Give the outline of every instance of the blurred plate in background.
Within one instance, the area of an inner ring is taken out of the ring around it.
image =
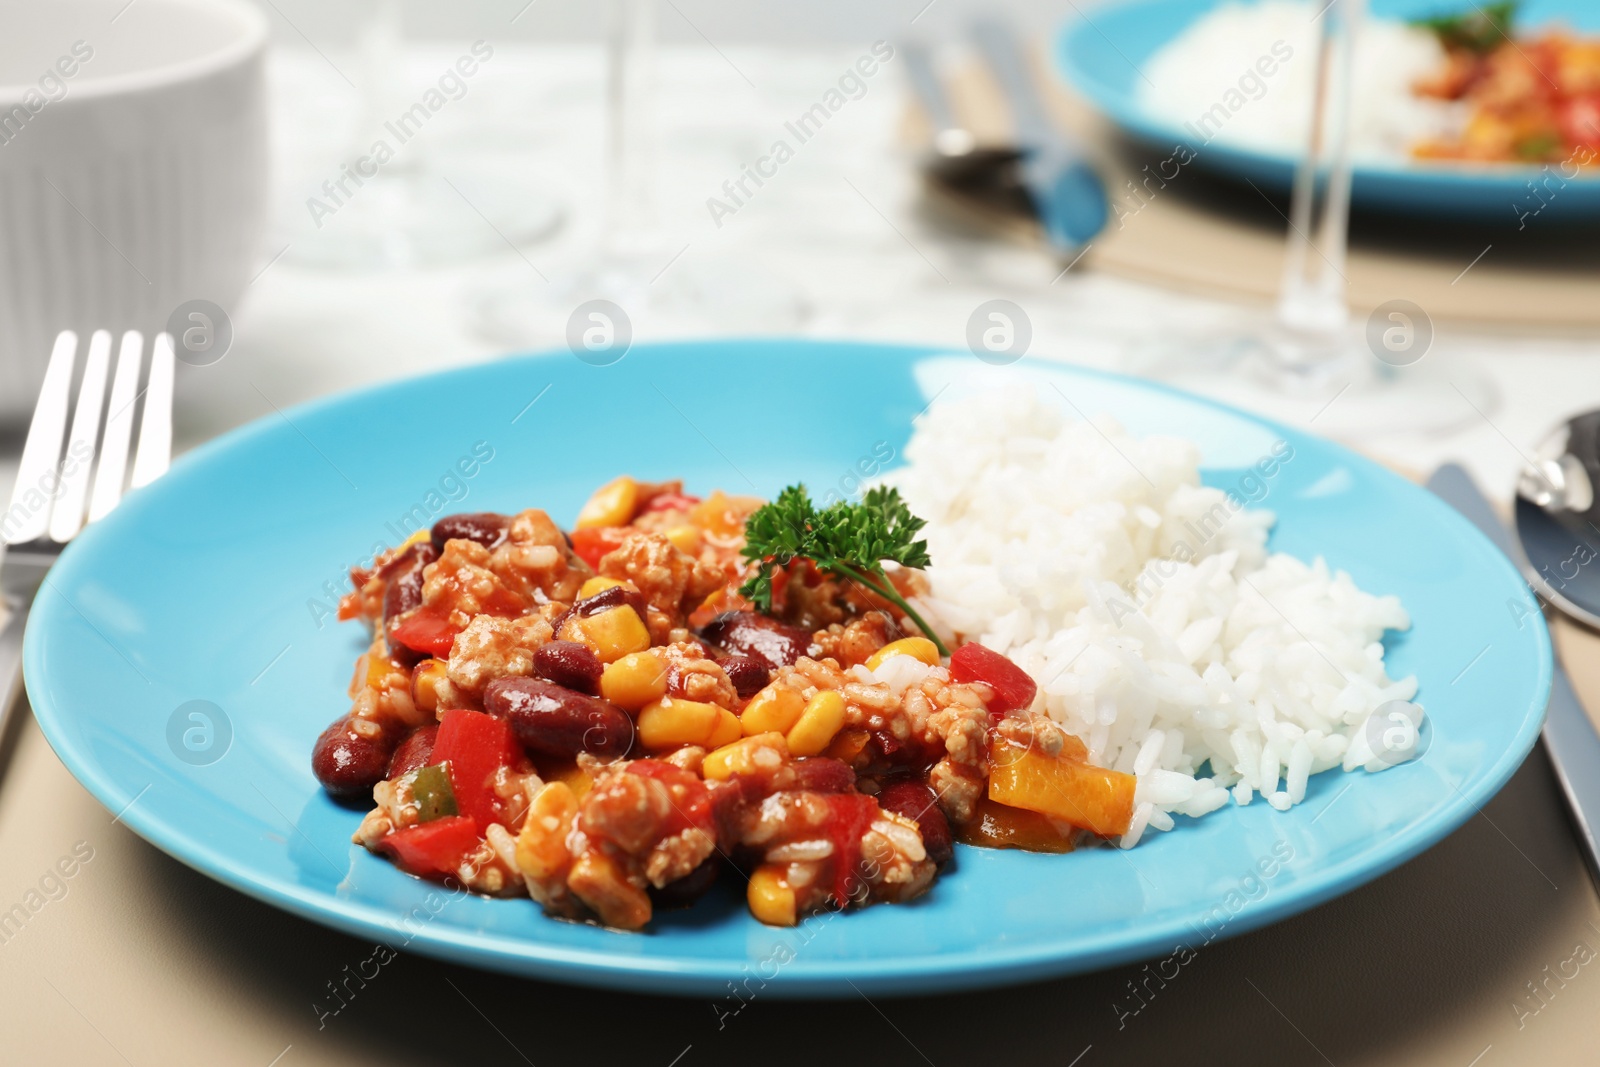
[[[1163,116],[1154,115],[1139,96],[1145,67],[1150,58],[1197,20],[1229,0],[1133,0],[1102,5],[1072,17],[1056,42],[1055,57],[1062,76],[1128,135],[1167,149],[1183,143],[1196,151],[1193,164],[1287,195],[1296,159],[1295,152],[1249,148],[1216,139],[1201,146],[1192,133]],[[1442,215],[1492,223],[1516,222],[1519,204],[1539,208],[1542,222],[1600,218],[1600,175],[1592,169],[1576,178],[1553,177],[1537,202],[1530,183],[1556,171],[1556,165],[1469,165],[1417,162],[1399,158],[1386,162],[1355,157],[1351,203],[1357,210]],[[1516,25],[1526,33],[1556,23],[1585,34],[1600,32],[1600,7],[1589,0],[1531,0],[1520,7]],[[1370,18],[1408,19],[1473,9],[1472,0],[1374,0]],[[1197,114],[1207,102],[1196,101]],[[1549,192],[1560,178],[1559,192]],[[1296,59],[1310,64],[1309,54]]]

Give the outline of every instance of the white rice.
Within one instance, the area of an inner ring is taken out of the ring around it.
[[[1148,113],[1181,129],[1188,123],[1192,146],[1202,154],[1206,137],[1234,146],[1292,153],[1303,152],[1309,124],[1319,23],[1313,20],[1324,1],[1265,0],[1255,4],[1225,3],[1208,12],[1149,58],[1139,85],[1140,103]],[[1354,159],[1406,159],[1415,141],[1448,133],[1464,120],[1460,107],[1413,94],[1413,83],[1443,66],[1444,51],[1432,33],[1395,20],[1367,17],[1357,40],[1349,148]],[[1208,112],[1213,116],[1208,127],[1199,124]],[[1206,135],[1195,140],[1194,129]]]
[[[1121,842],[1131,847],[1145,831],[1171,829],[1174,814],[1195,817],[1260,796],[1283,811],[1305,798],[1308,776],[1335,767],[1381,769],[1361,731],[1380,704],[1415,696],[1416,679],[1391,680],[1384,670],[1382,635],[1410,624],[1397,597],[1364,594],[1344,572],[1264,550],[1273,515],[1199,482],[1199,448],[1171,437],[1134,438],[1109,421],[1069,421],[1028,387],[938,404],[921,419],[905,452],[910,464],[892,476],[915,513],[928,520],[931,594],[924,601],[936,625],[1007,654],[1039,681],[1043,711],[1087,744],[1093,762],[1137,775],[1134,823]],[[1293,462],[1293,449],[1281,441],[1268,467]],[[1270,493],[1270,478],[1262,477],[1243,491]]]

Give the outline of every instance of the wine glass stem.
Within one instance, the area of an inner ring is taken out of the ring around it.
[[[653,80],[655,19],[655,0],[608,0],[605,179],[606,200],[601,245],[606,252],[624,252],[643,233],[649,222],[648,190],[649,140],[648,100]]]
[[[1345,274],[1351,171],[1348,146],[1352,90],[1354,40],[1364,14],[1365,0],[1332,0],[1321,15],[1313,84],[1313,100],[1306,149],[1296,168],[1290,210],[1290,225],[1277,316],[1280,326],[1300,342],[1286,359],[1295,362],[1316,362],[1315,349],[1326,349],[1328,359],[1337,358],[1338,340],[1348,322]]]

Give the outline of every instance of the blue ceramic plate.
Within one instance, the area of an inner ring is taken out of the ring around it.
[[[1345,892],[1416,855],[1462,823],[1506,782],[1537,738],[1552,670],[1548,638],[1514,568],[1469,524],[1428,493],[1342,448],[1158,386],[1058,365],[985,366],[967,355],[865,344],[767,340],[640,346],[609,368],[586,365],[566,353],[498,362],[362,391],[268,416],[192,452],[69,546],[40,595],[26,634],[26,678],[36,717],[60,758],[99,801],[150,842],[225,884],[311,920],[424,954],[535,977],[669,993],[726,994],[729,981],[759,983],[771,995],[906,993],[1023,981],[1166,954],[1271,922]],[[1265,482],[1264,503],[1280,515],[1272,547],[1346,568],[1364,589],[1402,596],[1416,625],[1389,643],[1393,674],[1418,674],[1431,731],[1425,756],[1384,773],[1314,777],[1305,804],[1283,814],[1260,803],[1228,809],[1137,846],[1056,856],[966,849],[919,903],[809,920],[791,931],[758,925],[732,890],[660,918],[650,934],[628,934],[550,920],[530,901],[453,897],[349,843],[361,814],[330,803],[309,772],[309,752],[321,728],[348,708],[344,690],[364,637],[329,614],[349,568],[444,511],[544,507],[568,521],[593,487],[621,472],[766,495],[799,478],[818,492],[854,490],[864,462],[899,453],[928,399],[1021,377],[1086,412],[1109,412],[1135,432],[1181,433],[1203,446],[1207,481],[1255,495],[1243,472],[1285,437],[1295,456]]]
[[[1073,15],[1057,41],[1056,62],[1065,79],[1127,133],[1167,151],[1182,143],[1197,153],[1193,163],[1287,193],[1291,182],[1295,155],[1234,147],[1219,141],[1204,145],[1180,124],[1149,114],[1139,101],[1140,71],[1153,54],[1223,0],[1130,0],[1096,6],[1087,16]],[[1396,213],[1418,212],[1467,218],[1486,223],[1516,223],[1521,215],[1537,216],[1542,224],[1600,216],[1600,178],[1591,173],[1566,180],[1554,165],[1548,178],[1540,166],[1507,164],[1474,167],[1396,161],[1392,164],[1356,163],[1351,193],[1355,206]],[[1536,29],[1554,21],[1587,33],[1600,32],[1600,7],[1584,0],[1526,0],[1517,19],[1520,27]],[[1371,6],[1374,16],[1401,19],[1471,9],[1468,0],[1374,0]],[[1537,198],[1528,182],[1542,181]]]

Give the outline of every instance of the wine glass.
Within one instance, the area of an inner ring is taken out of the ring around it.
[[[676,332],[784,332],[797,327],[807,311],[790,286],[748,262],[683,261],[682,250],[662,227],[651,195],[655,129],[651,105],[656,92],[655,57],[656,0],[606,0],[604,186],[596,235],[573,269],[555,272],[547,279],[522,275],[516,284],[484,292],[472,306],[472,327],[493,341],[518,346],[545,344],[582,335],[591,320],[600,323],[608,338],[603,348],[620,359],[638,320]]]
[[[317,190],[308,228],[292,235],[284,256],[311,265],[349,269],[436,266],[505,252],[507,242],[517,245],[542,239],[556,231],[564,214],[556,200],[519,182],[510,187],[503,179],[504,167],[476,165],[470,153],[451,151],[448,169],[435,141],[440,130],[395,125],[434,87],[432,83],[409,84],[404,77],[403,25],[399,0],[368,0],[367,13],[358,35],[358,69],[361,115],[340,161],[334,189]],[[471,81],[458,76],[450,83],[463,85],[462,96],[470,92]],[[381,142],[388,158],[374,151]]]
[[[1330,0],[1319,13],[1311,112],[1306,145],[1294,172],[1283,273],[1278,298],[1270,317],[1257,316],[1215,335],[1149,345],[1132,360],[1138,373],[1158,378],[1342,438],[1441,431],[1472,423],[1494,404],[1495,393],[1479,370],[1458,358],[1425,360],[1434,342],[1434,328],[1425,311],[1408,300],[1394,299],[1380,306],[1361,330],[1350,319],[1345,271],[1352,169],[1349,146],[1356,44],[1366,13],[1366,0]]]

